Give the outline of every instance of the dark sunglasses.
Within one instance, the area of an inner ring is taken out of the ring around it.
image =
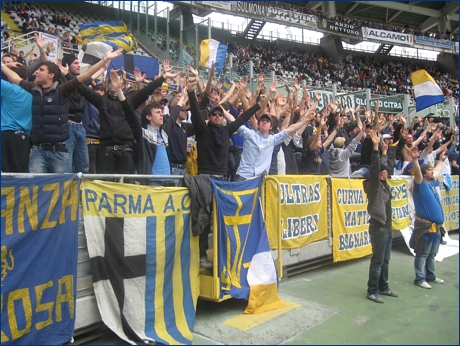
[[[215,112],[210,115],[214,116],[218,116],[217,115],[221,117],[223,117],[223,113],[219,112]]]
[[[160,102],[160,105],[164,105],[163,106],[167,105],[167,102]]]

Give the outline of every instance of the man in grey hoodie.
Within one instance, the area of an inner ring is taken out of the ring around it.
[[[334,139],[333,145],[329,149],[328,153],[329,157],[330,169],[330,175],[333,177],[350,177],[350,163],[349,159],[356,149],[365,132],[365,129],[361,121],[358,121],[358,127],[360,131],[356,137],[352,141],[346,149],[345,144],[346,139],[343,137],[338,137]]]

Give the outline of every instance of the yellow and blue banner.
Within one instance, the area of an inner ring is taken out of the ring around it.
[[[270,250],[261,208],[260,193],[262,179],[261,177],[239,182],[231,182],[211,180],[212,188],[216,200],[217,208],[218,230],[218,262],[221,285],[221,298],[227,294],[239,299],[245,299],[249,301],[245,313],[259,313],[283,307],[278,294],[278,278],[275,266]]]
[[[75,323],[75,317],[78,247],[78,206],[79,192],[78,181],[75,174],[50,174],[46,176],[37,176],[32,179],[2,176],[1,187],[1,265],[2,269],[1,280],[1,344],[63,344],[71,341]]]
[[[331,178],[332,184],[332,206],[333,252],[333,258],[334,262],[344,261],[363,257],[372,253],[372,249],[369,231],[369,215],[367,211],[367,196],[363,188],[362,180],[356,180],[336,178]]]
[[[284,175],[280,176],[268,176],[265,183],[266,187],[266,224],[271,248],[278,248],[277,243],[281,233],[281,245],[282,249],[289,249],[298,248],[328,237],[327,200],[327,185],[326,176],[300,175]]]
[[[422,69],[416,71],[411,74],[411,80],[414,88],[414,92],[416,104],[416,110],[417,112],[436,104],[444,101],[444,96],[442,91],[433,78],[426,70]]]
[[[223,67],[225,60],[228,47],[224,44],[223,44],[216,40],[212,39],[207,39],[201,41],[200,48],[200,61],[199,66],[211,68],[213,62],[215,62],[215,68],[217,73],[222,74]]]
[[[392,217],[392,230],[401,230],[406,228],[410,226],[409,196],[408,192],[409,188],[406,180],[395,180],[387,179],[387,183],[390,188],[391,199]]]
[[[89,181],[83,181],[82,186],[82,203],[88,250],[91,262],[94,289],[99,310],[104,323],[121,338],[131,344],[153,342],[164,344],[192,344],[196,305],[200,289],[199,284],[199,260],[198,237],[192,236],[190,220],[190,196],[187,188],[156,188],[138,185]]]
[[[231,82],[229,77],[226,74],[221,80],[222,84],[222,88],[226,93],[229,90],[230,86],[230,82]]]
[[[459,230],[459,175],[453,175],[451,185],[452,189],[448,190],[443,182],[445,176],[441,176],[438,178],[441,183],[440,185],[442,205],[443,207],[445,217],[444,220],[444,227],[446,231]]]
[[[87,44],[98,41],[102,41],[105,43],[110,45],[112,43],[128,52],[129,51],[137,49],[138,45],[136,40],[132,34],[129,31],[125,23],[119,20],[113,20],[115,21],[97,22],[93,22],[79,25],[80,33],[83,44]]]

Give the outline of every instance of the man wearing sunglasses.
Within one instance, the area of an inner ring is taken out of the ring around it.
[[[195,131],[198,155],[198,177],[185,176],[185,182],[191,191],[192,203],[192,230],[194,235],[200,235],[199,243],[200,251],[200,265],[204,268],[211,268],[212,264],[207,258],[206,250],[208,249],[208,237],[210,230],[211,213],[212,207],[211,188],[209,179],[226,180],[228,169],[229,141],[231,134],[235,132],[238,128],[249,120],[251,116],[261,109],[265,109],[268,102],[268,95],[261,95],[258,103],[244,112],[233,122],[223,126],[224,115],[222,107],[218,106],[213,108],[210,113],[208,124],[201,116],[194,90],[196,83],[196,78],[187,79],[191,115],[192,121]],[[202,203],[198,200],[203,199]],[[202,210],[207,212],[201,213]],[[200,209],[200,213],[196,211]]]

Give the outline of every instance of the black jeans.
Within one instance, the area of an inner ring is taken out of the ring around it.
[[[1,132],[2,136],[2,159],[1,170],[4,172],[14,172],[29,173],[30,140],[29,135],[23,131],[14,131],[6,130]]]
[[[99,151],[99,144],[87,144],[88,149],[89,165],[88,173],[93,174],[97,172],[96,170],[97,164],[97,158]]]
[[[205,257],[207,256],[207,252],[206,252],[209,246],[208,243],[209,234],[211,229],[211,224],[209,224],[204,228],[203,233],[202,232],[199,236],[199,242],[200,258]],[[227,177],[225,176],[221,177],[211,176],[212,179],[217,180],[221,180],[226,181]],[[211,221],[210,221],[212,224],[212,217],[213,219],[212,210],[212,202],[211,204]]]
[[[377,293],[380,291],[386,291],[389,289],[388,282],[388,275],[389,263],[391,255],[392,241],[392,232],[391,228],[381,227],[370,224],[369,231],[371,238],[372,249],[373,253],[371,259],[369,270],[368,290],[369,294]]]
[[[97,158],[97,174],[134,174],[134,167],[133,162],[132,151],[120,150],[115,150],[110,148],[104,147],[100,147],[99,152]]]

